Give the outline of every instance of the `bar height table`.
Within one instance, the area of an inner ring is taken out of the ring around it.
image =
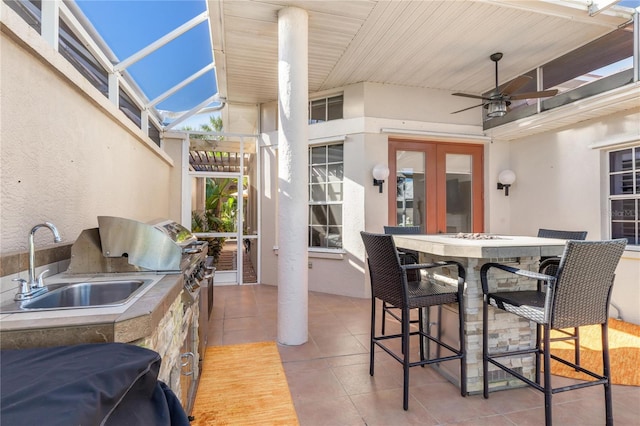
[[[492,235],[480,234],[478,239],[471,238],[471,234],[464,234],[465,238],[461,238],[460,234],[439,234],[435,235],[394,235],[394,240],[398,248],[420,252],[420,262],[433,262],[443,260],[454,260],[461,263],[466,269],[465,308],[465,341],[467,353],[467,388],[469,393],[482,393],[482,288],[480,280],[480,269],[485,263],[497,262],[528,270],[537,271],[541,257],[560,256],[563,252],[566,240],[524,236]],[[490,347],[497,349],[517,346],[523,348],[532,347],[535,343],[535,329],[529,322],[509,313],[494,311],[492,307],[490,312],[491,332],[489,339]],[[489,285],[496,285],[503,291],[535,288],[535,281],[519,278],[492,270],[492,279]],[[443,339],[457,346],[457,305],[447,305],[442,309],[441,326]],[[490,370],[490,388],[495,389],[522,387],[523,383],[498,369]],[[535,367],[533,355],[511,358],[512,367],[520,371],[527,377],[533,378]],[[459,386],[459,369],[448,363],[433,366],[451,381]],[[435,312],[431,312],[431,318],[426,321],[432,321]],[[433,277],[437,279],[445,279],[448,277]]]

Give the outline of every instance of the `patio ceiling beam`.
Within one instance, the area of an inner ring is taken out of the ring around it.
[[[190,137],[189,142],[190,140],[190,150],[195,151],[227,152],[240,153],[241,151],[247,154],[255,154],[256,150],[256,144],[242,144],[242,148],[240,141],[237,141],[225,139],[211,139]]]
[[[179,27],[137,52],[127,58],[116,65],[115,68],[117,71],[121,71],[140,60],[171,41],[200,24],[208,20],[208,12],[206,11],[198,15]]]
[[[166,126],[165,125],[164,130],[169,130],[173,128],[177,125],[199,112],[211,103],[217,101],[222,103],[219,106],[213,109],[213,111],[218,111],[222,109],[226,105],[226,101],[224,98],[220,98],[217,93],[195,107],[189,111],[183,114]]]
[[[227,77],[226,72],[227,68],[226,64],[225,30],[225,22],[223,8],[223,1],[211,2],[207,0],[207,9],[210,15],[209,25],[209,29],[212,45],[214,61],[223,72],[216,73],[218,92],[225,96],[227,95]]]
[[[206,73],[211,70],[215,69],[215,64],[216,63],[212,62],[181,82],[177,84],[154,99],[147,104],[147,107],[151,107],[161,102],[178,91]]]
[[[589,16],[593,16],[618,3],[620,0],[592,0],[588,7]]]

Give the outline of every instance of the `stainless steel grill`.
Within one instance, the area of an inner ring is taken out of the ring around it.
[[[208,243],[197,239],[188,229],[171,220],[158,220],[146,223],[124,218],[108,216],[98,216],[99,227],[85,230],[81,234],[72,247],[72,256],[68,272],[74,274],[146,272],[183,275],[186,303],[193,303],[197,296],[197,292],[203,283],[209,284],[201,296],[207,302],[210,298],[208,293],[212,291],[212,275],[215,268],[206,265]],[[210,307],[208,302],[202,315],[207,315]]]
[[[72,255],[69,273],[105,273],[134,272],[185,273],[190,277],[195,273],[194,269],[203,269],[207,250],[207,243],[199,240],[186,228],[172,220],[162,220],[146,223],[124,218],[108,216],[98,216],[99,227],[84,230],[72,247]]]

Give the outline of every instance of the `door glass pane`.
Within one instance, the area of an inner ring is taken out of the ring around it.
[[[194,178],[192,190],[192,232],[205,233],[216,233],[237,232],[238,210],[238,179],[234,178]]]
[[[452,154],[446,154],[446,225],[447,233],[472,232],[472,159],[471,155]]]
[[[239,187],[237,178],[204,178],[198,177],[193,179],[192,190],[192,232],[200,234],[209,234],[205,236],[198,235],[199,240],[206,240],[209,244],[209,255],[217,259],[216,264],[217,271],[237,271],[237,242],[224,233],[237,233],[239,214],[238,209],[239,205],[238,201]]]
[[[425,159],[425,153],[412,151],[396,151],[396,222],[398,226],[421,226],[424,232],[424,226],[423,222],[426,217],[425,209],[426,205]]]
[[[241,248],[244,250],[242,257],[243,261],[242,278],[243,283],[258,283],[256,269],[253,265],[257,265],[257,253],[258,247],[256,238],[242,237],[243,244]]]

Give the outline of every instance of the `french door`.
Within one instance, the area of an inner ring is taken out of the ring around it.
[[[389,195],[389,224],[399,226],[420,226],[422,232],[430,234],[438,233],[483,232],[484,226],[483,201],[483,145],[407,140],[389,140],[389,149],[390,188]],[[393,176],[396,182],[396,190],[393,192]]]

